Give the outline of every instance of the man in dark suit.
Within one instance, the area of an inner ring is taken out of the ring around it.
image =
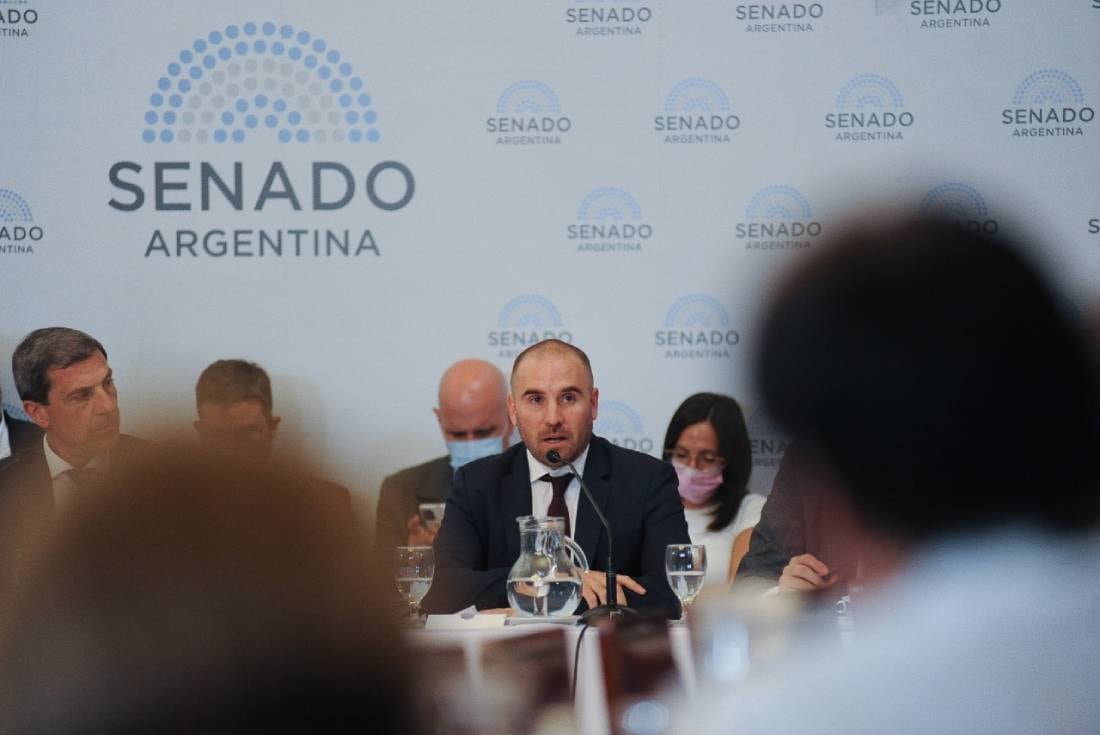
[[[36,434],[20,429],[18,441],[13,437],[13,455],[0,465],[0,551],[8,556],[0,577],[18,577],[21,558],[46,536],[28,529],[48,530],[56,513],[64,509],[76,493],[87,490],[101,471],[142,451],[145,442],[121,434],[117,392],[105,349],[97,340],[78,330],[57,327],[33,330],[19,343],[12,357],[13,374],[24,410],[40,431]]]
[[[599,402],[588,357],[578,348],[557,340],[546,340],[527,349],[515,359],[507,407],[524,441],[502,454],[471,463],[457,471],[442,528],[436,539],[436,573],[423,607],[427,612],[450,613],[474,604],[480,609],[506,607],[506,577],[520,553],[517,516],[564,516],[568,533],[582,547],[593,568],[584,578],[582,594],[589,607],[606,602],[603,574],[595,570],[606,569],[608,539],[586,498],[582,500],[577,478],[554,481],[571,473],[564,462],[551,463],[547,454],[553,449],[578,468],[611,525],[614,536],[619,602],[676,615],[679,606],[665,578],[664,561],[667,544],[690,543],[673,467],[650,456],[622,448],[591,434]]]
[[[216,452],[223,452],[262,464],[273,463],[274,443],[282,417],[275,415],[270,378],[264,369],[257,363],[239,359],[223,359],[210,364],[200,375],[195,387],[197,418],[193,425],[204,448]],[[304,478],[306,487],[316,496],[315,500],[328,504],[330,509],[350,522],[354,521],[350,493],[347,488],[326,480],[310,477]]]
[[[391,564],[394,547],[404,545],[432,545],[437,530],[422,523],[418,513],[420,503],[443,503],[449,495],[455,470],[471,461],[499,453],[508,447],[512,428],[507,409],[507,385],[501,371],[494,365],[484,360],[465,359],[451,365],[441,377],[438,394],[438,405],[434,411],[448,451],[447,455],[402,470],[385,478],[380,490],[376,514],[375,548],[377,557],[387,568]]]

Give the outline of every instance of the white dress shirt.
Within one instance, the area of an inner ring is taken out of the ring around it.
[[[684,507],[684,511],[690,538],[693,544],[701,544],[706,547],[707,565],[704,585],[725,584],[727,580],[734,541],[739,533],[746,529],[755,527],[759,520],[766,498],[760,494],[748,493],[742,498],[737,515],[727,527],[717,531],[711,531],[708,527],[713,520],[714,506],[694,509]]]
[[[540,462],[528,449],[527,455],[532,495],[532,515],[537,516],[547,516],[553,496],[553,487],[549,482],[539,479],[544,475],[558,476],[573,473],[567,465],[554,469]],[[565,490],[565,500],[569,514],[570,537],[572,537],[576,527],[578,504],[581,491],[578,478],[574,476]],[[578,458],[572,462],[579,473],[583,474],[588,452],[587,446]]]
[[[75,468],[52,449],[46,435],[42,437],[45,457],[52,484],[55,509],[59,511],[66,507],[71,501],[78,489],[75,481],[67,472]],[[107,463],[107,454],[102,454],[95,457],[87,464],[85,468],[96,468],[105,467]]]
[[[3,411],[0,408],[0,461],[11,456],[10,440]]]

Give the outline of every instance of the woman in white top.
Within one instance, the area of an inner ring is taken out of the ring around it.
[[[705,585],[723,584],[731,579],[748,548],[751,531],[759,520],[765,496],[749,493],[746,489],[752,466],[751,448],[741,408],[732,397],[711,393],[698,393],[686,399],[671,418],[664,442],[664,456],[676,469],[690,537],[693,543],[706,545],[708,565]]]

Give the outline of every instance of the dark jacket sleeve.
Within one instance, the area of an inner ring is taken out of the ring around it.
[[[762,510],[760,521],[753,530],[749,549],[739,566],[736,575],[736,581],[751,578],[778,581],[783,569],[791,558],[806,551],[806,534],[800,475],[799,453],[795,447],[790,447],[785,454],[775,478],[772,489]]]
[[[488,552],[482,537],[489,526],[488,511],[483,488],[472,488],[467,483],[466,468],[460,468],[455,475],[451,493],[448,499],[443,522],[435,541],[436,569],[431,587],[421,607],[429,614],[454,613],[473,604],[479,609],[508,607],[506,582],[510,567],[486,569]]]
[[[662,463],[663,467],[658,472],[650,474],[650,486],[644,497],[645,507],[644,537],[642,551],[642,575],[635,578],[647,591],[645,596],[626,590],[628,605],[639,610],[661,611],[671,616],[679,616],[679,603],[668,583],[665,567],[666,548],[670,544],[691,544],[678,487],[677,475],[670,464]]]
[[[392,476],[385,478],[381,487],[375,517],[374,549],[379,565],[392,565],[393,547],[405,545],[408,539],[407,518],[402,518],[401,501],[406,492],[397,477]]]

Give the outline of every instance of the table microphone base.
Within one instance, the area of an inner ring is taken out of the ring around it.
[[[632,608],[622,605],[615,604],[613,605],[602,605],[588,610],[581,615],[577,624],[586,625],[592,625],[607,620],[617,621],[629,618],[634,618],[639,616],[638,612]]]

